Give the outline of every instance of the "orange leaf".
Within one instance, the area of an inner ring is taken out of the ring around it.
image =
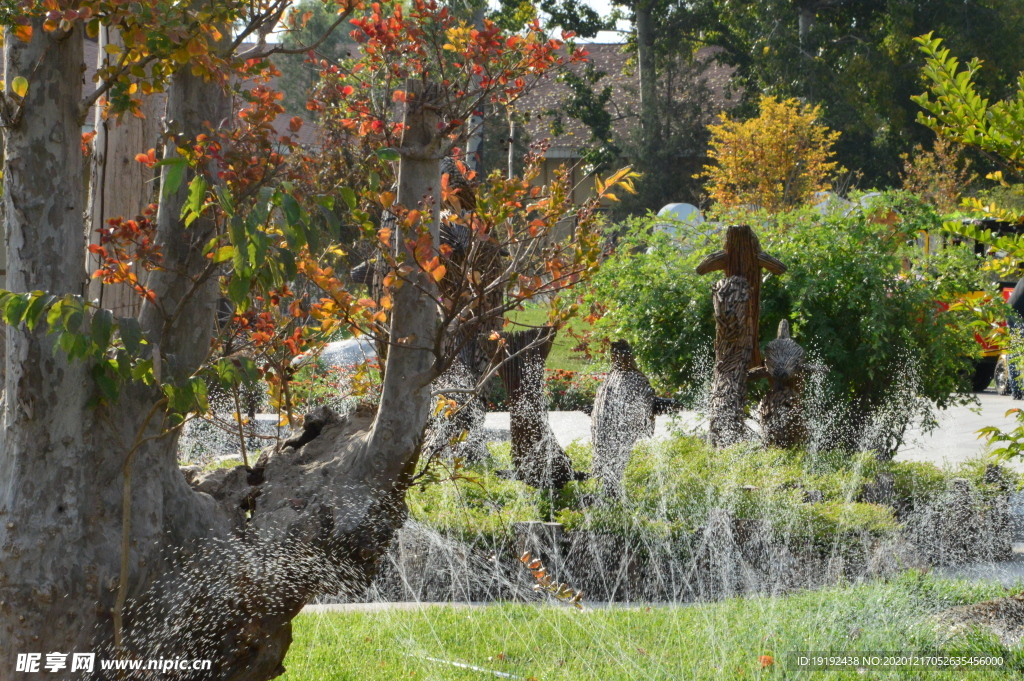
[[[440,282],[444,277],[446,273],[446,268],[444,265],[440,265],[431,271],[432,276],[434,277],[435,281]]]
[[[26,43],[31,41],[33,33],[33,27],[30,25],[19,25],[14,27],[13,31],[16,37]]]

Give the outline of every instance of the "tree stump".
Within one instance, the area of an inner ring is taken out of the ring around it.
[[[786,448],[805,444],[809,437],[803,417],[802,402],[802,390],[805,377],[809,371],[828,371],[825,367],[805,363],[805,350],[791,338],[789,322],[783,319],[779,324],[777,338],[766,345],[764,356],[764,365],[751,370],[748,377],[752,379],[768,378],[770,386],[769,392],[761,401],[758,408],[763,442],[768,446]]]
[[[633,446],[638,439],[652,436],[654,432],[655,401],[656,397],[647,377],[637,367],[629,342],[620,340],[614,342],[611,347],[612,369],[597,391],[591,415],[592,419],[591,432],[593,447],[593,474],[600,480],[604,494],[610,497],[621,496],[624,474]]]
[[[713,286],[713,299],[716,324],[715,359],[712,390],[709,404],[710,420],[709,428],[711,444],[716,447],[728,446],[749,438],[749,431],[744,422],[744,411],[747,387],[747,376],[753,344],[748,316],[749,312],[750,287],[744,277],[728,276]]]
[[[556,331],[552,326],[500,334],[505,341],[502,351],[504,361],[498,372],[508,395],[510,418],[511,455],[517,479],[537,488],[561,488],[574,477],[570,461],[551,431],[544,389],[545,384],[544,371],[545,361],[551,349]]]

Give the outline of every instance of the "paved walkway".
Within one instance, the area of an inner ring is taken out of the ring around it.
[[[930,433],[911,432],[906,443],[897,456],[898,460],[932,462],[938,464],[953,464],[974,457],[983,451],[986,442],[977,438],[979,428],[993,425],[1008,430],[1017,425],[1013,415],[1007,417],[1004,412],[1015,407],[1024,408],[1024,402],[1012,400],[1010,396],[1000,396],[991,391],[977,394],[981,406],[952,408],[939,414],[939,427]],[[565,446],[577,440],[590,442],[590,417],[581,412],[548,412],[551,426],[560,444]],[[702,424],[695,413],[683,412],[678,417],[660,416],[656,419],[655,439],[668,437],[672,428],[700,429]],[[507,412],[488,413],[485,424],[494,440],[508,439],[509,416]],[[1008,464],[1016,470],[1024,472],[1024,462],[1015,461]],[[677,422],[673,427],[672,418],[678,418]]]

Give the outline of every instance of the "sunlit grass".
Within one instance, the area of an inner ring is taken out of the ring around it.
[[[785,597],[759,596],[691,606],[663,607],[601,608],[583,612],[556,605],[497,604],[479,607],[432,606],[413,610],[303,614],[295,620],[294,642],[285,663],[285,681],[315,681],[421,679],[460,680],[515,677],[541,681],[739,679],[934,679],[1017,679],[1024,671],[1024,653],[1007,651],[992,637],[974,635],[942,645],[927,616],[954,605],[977,602],[1009,593],[998,585],[948,581],[910,572],[896,581],[804,592]],[[1000,671],[967,669],[955,672],[921,671],[811,674],[793,672],[787,654],[797,651],[907,652],[938,649],[957,654],[1003,654],[1007,664]]]

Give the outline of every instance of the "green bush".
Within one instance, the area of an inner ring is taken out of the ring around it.
[[[906,427],[915,421],[926,426],[934,422],[934,409],[967,402],[972,357],[979,353],[966,313],[944,311],[940,305],[954,300],[958,295],[987,287],[973,254],[967,246],[951,246],[929,256],[913,243],[920,230],[941,231],[941,219],[933,210],[905,193],[893,192],[874,200],[870,210],[858,207],[845,215],[802,210],[771,216],[763,214],[729,216],[729,222],[752,224],[764,250],[789,266],[784,276],[768,275],[763,283],[759,337],[762,346],[775,337],[779,320],[789,319],[795,339],[831,371],[823,379],[824,403],[848,410],[848,421],[858,425],[846,441],[829,444],[856,447],[863,425],[900,390],[910,402],[893,411],[880,448],[894,450]],[[609,306],[602,323],[612,336],[630,339],[644,368],[662,388],[697,394],[708,374],[714,334],[711,286],[721,275],[699,276],[693,270],[705,255],[721,246],[722,235],[708,236],[709,224],[696,226],[673,237],[652,231],[653,218],[631,222],[615,253],[605,264],[592,287],[592,300]],[[753,397],[764,387],[754,384]]]
[[[946,471],[930,463],[879,461],[869,452],[852,457],[823,453],[744,447],[716,450],[698,438],[679,436],[663,441],[645,441],[635,449],[625,475],[625,499],[617,503],[596,503],[597,481],[570,482],[558,493],[537,490],[498,474],[511,468],[508,443],[491,445],[492,461],[468,467],[456,480],[412,489],[407,497],[412,519],[465,542],[491,544],[512,539],[512,522],[537,520],[561,522],[567,530],[584,529],[618,536],[673,543],[701,530],[713,509],[726,508],[738,519],[766,519],[775,532],[828,549],[843,538],[882,537],[895,533],[900,527],[896,509],[909,510],[935,500],[946,489],[950,477],[965,477],[983,493],[996,491],[993,485],[985,482],[987,464],[984,459],[971,460]],[[864,488],[883,472],[893,476],[895,496],[892,504],[886,506],[864,502]],[[590,446],[576,443],[566,448],[576,470],[590,469]],[[1006,481],[1014,490],[1020,486],[1022,476],[1005,470]],[[821,492],[822,503],[804,503],[809,492]]]

